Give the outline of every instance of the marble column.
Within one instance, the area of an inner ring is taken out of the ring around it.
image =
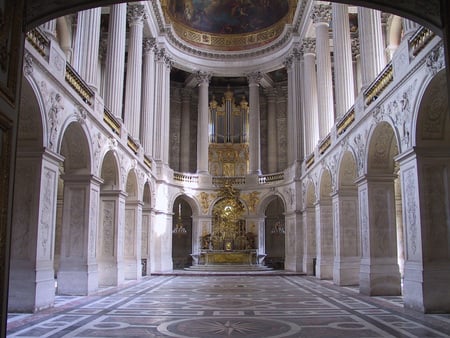
[[[57,190],[60,164],[64,160],[60,156],[45,149],[44,153],[19,153],[16,160],[16,179],[14,183],[14,209],[12,222],[10,272],[8,306],[10,312],[34,312],[54,305],[55,295],[54,265],[57,204]]]
[[[334,67],[335,81],[336,117],[338,118],[344,115],[355,102],[355,96],[353,70],[352,62],[351,43],[349,22],[348,9],[348,5],[336,3],[332,3],[332,10],[333,33],[334,47],[334,63],[339,66]]]
[[[155,38],[146,38],[143,42],[143,66],[142,73],[141,116],[140,138],[145,154],[152,156],[153,144],[154,107],[155,83]]]
[[[97,91],[99,86],[97,75],[99,45],[100,41],[100,29],[101,7],[99,7],[79,12],[78,14],[77,29],[75,39],[75,44],[74,67],[89,86],[95,91]]]
[[[155,55],[155,87],[154,102],[153,147],[153,159],[158,163],[168,165],[168,155],[169,133],[167,129],[169,126],[168,121],[170,117],[169,94],[170,96],[170,73],[171,61],[164,48],[157,48]]]
[[[317,74],[318,109],[319,117],[319,138],[322,139],[330,132],[334,124],[334,108],[333,91],[332,74],[330,48],[329,35],[328,31],[331,18],[331,6],[327,5],[317,5],[313,7],[312,17],[315,28],[316,38],[316,52]]]
[[[352,60],[354,79],[354,85],[355,95],[356,95],[361,91],[362,85],[361,57],[359,39],[355,38],[356,39],[352,39],[351,44],[352,56]]]
[[[60,266],[57,277],[58,283],[58,294],[67,295],[88,295],[98,291],[98,272],[96,258],[97,232],[98,214],[100,187],[102,180],[94,176],[88,175],[64,175],[64,199],[62,229],[62,236]]]
[[[305,209],[303,215],[304,219],[303,238],[303,247],[304,251],[303,258],[303,270],[306,274],[310,275],[314,275],[314,260],[317,254],[316,249],[317,245],[316,240],[316,210],[315,206],[310,206]]]
[[[259,85],[263,75],[259,72],[253,72],[255,73],[248,74],[247,77],[249,84],[249,174],[254,175],[261,175],[260,143],[260,115],[259,92]]]
[[[381,71],[382,71],[386,64],[384,50],[382,29],[381,20],[381,12],[376,10],[362,7],[358,7],[358,17],[359,37],[361,54],[362,88],[366,89]]]
[[[109,26],[105,72],[105,90],[104,101],[105,105],[115,117],[122,118],[123,92],[124,81],[125,55],[126,31],[126,19],[127,7],[126,3],[123,3],[110,6]]]
[[[270,88],[266,90],[267,100],[267,121],[268,129],[267,127],[268,151],[268,173],[274,173],[278,171],[277,162],[277,123],[276,100],[276,94],[277,92],[275,88]]]
[[[190,168],[190,135],[191,127],[190,108],[191,102],[192,90],[188,88],[184,88],[181,92],[181,98],[182,102],[181,109],[181,124],[180,137],[181,141],[180,158],[180,172],[189,172]]]
[[[130,33],[129,31],[128,48],[126,78],[124,116],[124,123],[129,133],[133,139],[138,139],[139,137],[140,114],[141,96],[142,70],[143,28],[143,21],[145,16],[144,5],[129,5],[127,14],[128,16]]]
[[[125,280],[139,280],[142,275],[141,263],[142,233],[142,201],[140,201],[135,198],[130,199],[128,195],[125,207],[125,221],[124,244],[124,274]]]
[[[304,85],[304,109],[305,131],[305,144],[306,156],[310,155],[313,151],[319,139],[319,129],[317,89],[317,83],[315,61],[315,39],[305,39],[303,43],[304,73],[304,83],[309,85]]]
[[[197,173],[202,174],[208,174],[208,148],[209,144],[208,125],[209,121],[208,94],[209,83],[211,76],[211,74],[203,72],[197,72],[196,77],[198,82],[199,90],[198,108],[197,147]]]
[[[304,244],[305,246],[304,237],[304,232],[305,222],[302,218],[302,215],[293,210],[285,213],[285,263],[284,261],[285,270],[290,271],[305,271],[303,267],[304,255]]]
[[[332,204],[330,198],[322,198],[317,205],[316,203],[316,246],[317,244],[316,276],[321,279],[333,279],[333,236],[332,213]]]
[[[397,249],[395,215],[395,206],[394,179],[392,175],[380,175],[378,176],[369,176],[361,177],[357,182],[358,186],[359,216],[361,226],[362,246],[362,254],[360,270],[360,293],[371,296],[382,295],[386,296],[391,295],[401,295],[401,284],[399,268],[397,258]]]
[[[143,267],[143,276],[150,274],[151,268],[151,252],[150,248],[151,238],[151,228],[152,211],[150,205],[144,204],[142,211],[142,225],[141,248],[141,257],[145,262],[145,267]]]

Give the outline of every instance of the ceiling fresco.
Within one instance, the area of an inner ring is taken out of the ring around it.
[[[174,29],[182,39],[194,45],[217,50],[242,50],[256,47],[266,44],[275,39],[281,34],[286,24],[292,22],[297,0],[176,0],[163,0],[161,3],[167,22],[173,25]]]

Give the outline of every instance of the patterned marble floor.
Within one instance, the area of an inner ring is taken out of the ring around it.
[[[101,294],[87,297],[58,297],[54,308],[34,314],[10,314],[8,321],[8,337],[209,337],[359,337],[450,337],[450,315],[426,315],[405,311],[400,297],[367,297],[359,295],[355,288],[338,288],[328,281],[320,281],[312,277],[298,276],[187,276],[150,276],[137,283],[133,283],[118,289],[103,290]]]

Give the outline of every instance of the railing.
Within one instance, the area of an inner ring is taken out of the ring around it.
[[[74,90],[79,94],[83,101],[92,106],[92,100],[94,93],[92,90],[70,64],[66,62],[66,72],[65,79]]]
[[[245,176],[235,176],[231,177],[219,176],[216,176],[212,177],[212,184],[217,186],[221,186],[225,184],[237,185],[241,185],[246,183],[246,179]]]
[[[259,176],[259,184],[265,184],[274,182],[283,181],[284,179],[284,173],[282,172],[280,173],[270,174]]]
[[[27,42],[28,40],[31,44],[42,56],[46,56],[50,41],[49,40],[38,28],[33,28],[33,29],[27,32],[26,36]]]
[[[305,163],[306,161],[306,168],[310,168],[314,163],[315,162],[314,153],[313,153],[307,157]]]
[[[414,57],[422,50],[435,35],[436,34],[432,31],[424,27],[422,27],[409,39],[410,48]]]
[[[151,159],[149,159],[145,154],[144,156],[144,163],[151,171],[152,167],[152,163]]]
[[[320,143],[319,146],[319,153],[322,155],[331,145],[331,137],[329,133]]]
[[[139,145],[134,141],[130,135],[128,135],[127,142],[128,147],[136,154],[137,154],[139,147]]]
[[[198,177],[197,175],[193,175],[182,173],[180,173],[174,172],[174,176],[173,177],[175,181],[187,183],[198,183]]]
[[[393,81],[393,67],[391,61],[376,78],[364,93],[365,100],[365,104],[368,106],[379,97],[379,96],[389,84]]]
[[[338,121],[336,125],[337,133],[339,135],[343,134],[347,129],[355,120],[355,110],[353,105],[348,112]]]
[[[103,119],[106,124],[112,129],[112,131],[118,135],[120,135],[121,125],[120,121],[111,113],[109,109],[105,106],[104,108],[104,112]]]

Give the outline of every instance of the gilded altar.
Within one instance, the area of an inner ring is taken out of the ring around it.
[[[241,265],[253,265],[257,264],[257,249],[252,249],[250,250],[237,250],[233,251],[221,250],[218,251],[214,250],[209,250],[201,251],[200,257],[199,264],[210,265],[234,265],[232,264]]]

